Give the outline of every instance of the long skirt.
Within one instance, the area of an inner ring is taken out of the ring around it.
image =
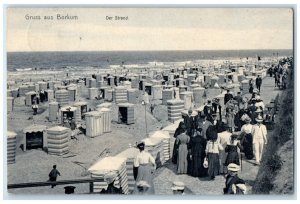
[[[238,152],[229,152],[228,154],[224,165],[227,166],[231,163],[236,163],[234,164],[240,165],[240,162]]]
[[[194,156],[192,157],[191,166],[191,170],[190,175],[194,177],[203,177],[207,176],[207,169],[203,167],[204,157],[200,155],[201,156],[196,155],[198,156]]]
[[[187,174],[188,162],[187,158],[188,154],[188,152],[187,145],[185,144],[180,144],[178,148],[178,152],[177,167],[177,173],[180,174]]]
[[[172,162],[173,164],[177,164],[178,150],[178,146],[180,145],[176,144],[176,140],[174,143],[174,146],[172,156]]]
[[[219,175],[220,165],[219,154],[215,153],[209,153],[207,154],[208,160],[208,175],[211,177],[216,177],[214,176]]]
[[[135,194],[140,194],[140,192],[138,186],[138,185],[140,181],[144,181],[150,186],[146,191],[144,190],[142,194],[154,194],[154,187],[153,180],[153,176],[151,172],[152,167],[151,164],[143,164],[145,165],[141,165],[138,167],[138,171],[136,181],[136,187],[134,191]]]
[[[246,158],[250,160],[254,157],[253,150],[253,138],[251,133],[250,134],[246,134],[244,137],[243,146],[244,151],[243,149]]]

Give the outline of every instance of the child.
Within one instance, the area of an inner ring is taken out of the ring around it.
[[[229,174],[226,178],[225,184],[225,188],[223,190],[225,195],[226,194],[246,194],[246,190],[245,181],[239,178],[237,172],[239,171],[240,167],[237,165],[233,163],[232,163],[228,165],[228,168]]]

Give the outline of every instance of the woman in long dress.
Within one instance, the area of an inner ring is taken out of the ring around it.
[[[231,106],[229,106],[228,111],[226,114],[227,125],[228,129],[229,132],[233,132],[234,130],[235,125],[234,122],[234,116],[233,107]]]
[[[241,140],[241,144],[243,147],[243,151],[245,155],[245,157],[249,160],[250,160],[254,157],[253,150],[253,140],[252,131],[253,125],[251,123],[251,119],[250,117],[246,117],[245,120],[246,124],[242,126],[241,131],[242,138]]]
[[[204,168],[203,165],[204,160],[205,156],[206,140],[202,137],[201,133],[201,129],[197,129],[196,132],[195,136],[191,138],[190,143],[190,157],[189,159],[191,160],[190,165],[192,166],[188,167],[190,170],[189,174],[194,177],[203,177],[207,175],[207,169]]]
[[[228,140],[227,145],[225,149],[225,152],[227,152],[227,155],[226,160],[224,164],[224,166],[228,166],[231,163],[233,163],[237,165],[240,165],[240,161],[238,151],[238,147],[241,151],[242,147],[240,144],[239,140],[237,140],[238,135],[234,134],[232,134],[229,141]]]
[[[150,153],[144,150],[145,146],[144,142],[137,145],[138,149],[139,147],[140,152],[137,156],[134,161],[134,167],[138,167],[138,171],[136,181],[136,186],[135,193],[142,194],[154,194],[154,190],[153,177],[152,172],[156,169],[156,165],[155,160]]]
[[[217,131],[215,131],[215,133],[210,136],[206,146],[206,150],[205,151],[207,156],[208,162],[208,175],[209,175],[211,180],[214,180],[216,175],[219,175],[220,169],[220,164],[219,151],[224,149],[220,143],[217,133]]]
[[[185,126],[184,122],[180,122],[178,128],[175,130],[174,137],[176,139],[178,135],[179,135],[184,132],[185,132],[186,127]],[[174,144],[172,156],[172,162],[175,164],[177,164],[178,150],[178,145],[175,141]]]
[[[184,132],[177,136],[176,142],[178,146],[178,151],[177,168],[177,173],[180,174],[186,174],[187,172],[188,166],[188,162],[187,158],[188,154],[188,144],[190,140],[190,137]]]

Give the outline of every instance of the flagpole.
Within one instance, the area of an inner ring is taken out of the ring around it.
[[[146,102],[145,105],[145,122],[146,132],[146,136],[148,136],[147,131],[147,124],[146,111]]]
[[[148,134],[147,128],[147,124],[146,111],[146,104],[147,104],[143,99],[142,104],[143,104],[145,108],[144,107],[145,117],[145,126],[146,136],[148,136],[147,132]]]

